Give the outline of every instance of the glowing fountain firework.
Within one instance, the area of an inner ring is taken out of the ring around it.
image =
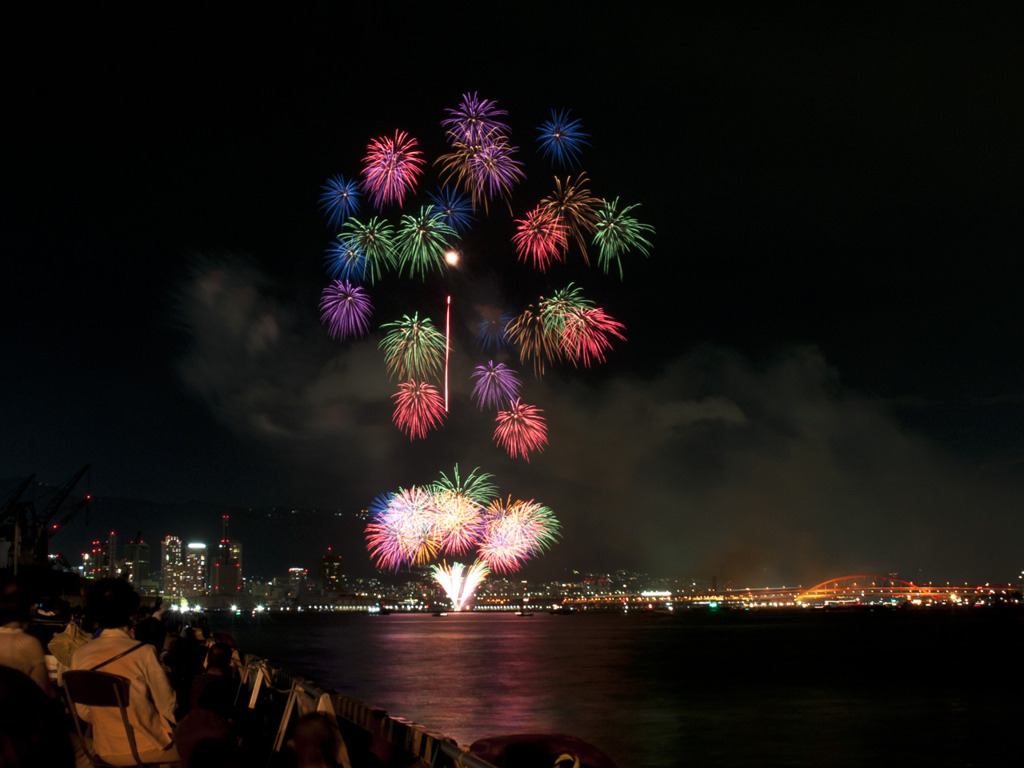
[[[432,564],[432,574],[451,599],[454,610],[462,610],[470,601],[476,588],[489,572],[509,573],[519,569],[526,561],[546,551],[559,537],[560,525],[550,509],[535,501],[498,500],[489,473],[478,474],[476,469],[463,479],[456,466],[450,477],[441,472],[441,479],[428,486],[416,486],[378,497],[370,507],[372,518],[365,531],[368,550],[378,568],[398,570],[404,567],[422,566],[439,557],[463,556],[476,549],[476,559],[469,567],[459,562]]]
[[[446,254],[463,251],[459,243],[481,219],[490,218],[490,202],[501,201],[508,207],[507,238],[486,249],[494,274],[516,269],[538,272],[553,281],[576,251],[588,267],[591,263],[589,248],[596,254],[597,273],[624,275],[623,261],[631,252],[649,256],[654,228],[633,217],[638,204],[620,206],[618,198],[603,198],[591,193],[591,181],[584,171],[553,178],[553,191],[544,198],[520,201],[512,196],[523,187],[527,169],[514,142],[507,111],[475,93],[464,93],[458,107],[446,109],[439,128],[448,147],[429,163],[416,138],[402,130],[369,141],[356,182],[341,173],[330,176],[321,188],[319,206],[336,237],[325,253],[326,272],[333,281],[321,297],[321,320],[333,338],[343,341],[368,334],[371,305],[363,286],[375,285],[387,275],[426,282],[445,278],[457,266]],[[539,378],[553,365],[587,367],[606,361],[615,342],[625,340],[625,325],[584,297],[581,288],[570,283],[535,299],[525,308],[480,306],[481,318],[472,321],[483,360],[472,364],[472,399],[479,408],[498,412],[494,441],[512,457],[527,459],[546,445],[547,435],[541,409],[518,401],[522,383],[503,357],[509,348]],[[449,360],[452,351],[450,327],[454,287],[448,280],[446,304],[379,325],[387,375],[399,381],[393,422],[412,439],[422,439],[447,421]],[[568,109],[551,109],[549,118],[536,128],[539,156],[564,170],[577,168],[591,139]],[[431,191],[420,191],[420,183],[430,168],[437,175]],[[445,311],[445,333],[435,330],[430,314]],[[467,269],[480,260],[478,249],[467,262]],[[442,410],[437,406],[443,380]],[[409,212],[395,216],[409,202]]]

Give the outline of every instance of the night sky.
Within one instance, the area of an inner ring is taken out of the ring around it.
[[[1024,240],[1024,12],[1009,5],[867,5],[550,3],[416,5],[370,10],[322,1],[273,14],[188,4],[104,18],[96,9],[15,15],[7,26],[0,325],[0,493],[29,475],[58,485],[87,463],[94,508],[55,539],[57,550],[116,527],[122,540],[196,531],[215,540],[218,519],[163,519],[153,508],[194,501],[240,508],[303,508],[302,525],[240,514],[234,531],[261,572],[307,565],[331,545],[356,569],[369,567],[355,514],[379,494],[476,467],[492,474],[502,496],[541,500],[562,520],[563,539],[523,575],[628,568],[744,586],[810,583],[845,574],[894,572],[915,580],[1012,582],[1024,567],[1024,319],[1018,274]],[[582,267],[578,256],[541,277],[515,268],[509,213],[499,204],[465,247],[469,264],[450,280],[389,281],[374,290],[373,334],[359,342],[333,342],[318,320],[326,248],[333,237],[317,207],[320,185],[333,173],[356,176],[370,139],[404,129],[417,138],[430,161],[445,149],[441,119],[469,91],[499,102],[529,176],[512,197],[517,218],[550,190],[553,173],[537,152],[534,129],[556,108],[570,108],[592,140],[581,161],[597,196],[619,199],[656,230],[651,258],[626,258],[624,279]],[[558,289],[571,279],[627,328],[600,369],[554,368],[538,381],[524,368],[524,399],[545,410],[550,445],[528,463],[511,459],[491,442],[492,420],[469,401],[473,308],[514,305],[527,291]],[[445,429],[412,443],[391,424],[391,393],[376,328],[414,310],[436,318],[448,289],[453,295],[452,415]],[[138,499],[138,520],[113,499]]]

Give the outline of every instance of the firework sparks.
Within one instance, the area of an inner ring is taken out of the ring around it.
[[[372,519],[366,529],[368,549],[378,568],[398,570],[403,566],[423,565],[436,556],[439,544],[436,535],[432,494],[427,490],[419,487],[413,487],[407,490],[401,489],[395,493],[379,497],[370,508]]]
[[[377,217],[372,217],[364,222],[351,217],[343,226],[341,236],[343,242],[351,244],[356,247],[365,260],[364,275],[365,279],[372,284],[378,280],[384,271],[395,267],[396,263],[394,252],[394,227],[385,220]]]
[[[479,322],[476,340],[481,350],[486,353],[493,353],[506,345],[508,338],[508,327],[514,318],[510,313],[502,313],[499,317],[484,318]]]
[[[611,202],[603,201],[603,205],[597,212],[596,232],[594,236],[594,243],[599,249],[599,263],[605,273],[609,272],[610,265],[613,261],[618,267],[621,280],[624,276],[620,257],[631,250],[636,250],[648,257],[651,244],[644,235],[654,233],[654,228],[648,224],[641,223],[628,213],[640,204],[628,206],[617,212],[618,198]]]
[[[444,110],[451,116],[441,121],[441,126],[445,129],[451,143],[460,142],[466,144],[480,144],[488,137],[494,135],[507,135],[510,127],[497,118],[508,114],[506,110],[498,109],[496,101],[479,98],[476,92],[463,94],[462,100],[457,108]]]
[[[470,144],[456,141],[451,153],[440,156],[435,163],[441,166],[445,184],[450,182],[469,193],[473,208],[488,211],[489,200],[500,195],[512,209],[509,200],[512,189],[519,181],[525,178],[521,162],[515,158],[517,150],[505,136],[490,136],[481,143]]]
[[[475,382],[472,392],[472,396],[481,411],[486,408],[496,410],[507,406],[518,397],[521,383],[516,372],[502,363],[496,363],[492,360],[485,365],[477,366],[474,370],[472,376]]]
[[[369,318],[372,312],[372,305],[367,295],[363,289],[346,281],[336,280],[324,289],[320,302],[321,318],[331,337],[340,340],[348,337],[363,336],[368,332]]]
[[[398,254],[400,271],[408,267],[409,276],[425,276],[429,269],[434,268],[443,273],[445,269],[445,253],[449,249],[448,241],[455,236],[455,232],[444,220],[443,214],[430,205],[422,207],[417,216],[407,215],[403,216],[395,238]]]
[[[382,137],[371,141],[363,161],[363,188],[378,210],[387,204],[395,203],[401,208],[405,195],[414,191],[417,179],[423,170],[422,152],[417,149],[417,141],[403,131],[396,131],[394,138]]]
[[[493,571],[499,573],[509,573],[521,567],[524,561],[544,551],[557,540],[561,528],[550,509],[534,501],[512,501],[510,497],[506,502],[496,501],[491,503],[484,512],[485,534],[478,556]]]
[[[338,230],[349,216],[358,212],[360,196],[358,184],[354,181],[348,180],[344,177],[336,174],[330,177],[321,188],[321,194],[319,200],[319,206],[326,216],[328,224],[334,231]]]
[[[508,410],[498,412],[494,437],[496,443],[510,454],[512,458],[519,456],[529,462],[530,451],[542,452],[547,443],[547,426],[541,409],[535,406],[522,403],[517,397],[510,405]]]
[[[520,362],[525,363],[532,360],[534,372],[538,377],[544,374],[546,364],[557,361],[560,356],[559,338],[560,328],[555,332],[546,324],[542,314],[535,305],[530,305],[508,326],[508,338],[519,347]]]
[[[567,228],[562,218],[548,209],[540,206],[528,212],[526,219],[515,220],[517,230],[512,239],[516,247],[519,260],[524,263],[532,261],[534,267],[543,273],[555,261],[560,261],[563,257],[567,242]]]
[[[437,529],[442,551],[452,554],[462,554],[479,544],[482,531],[481,511],[495,496],[497,488],[490,482],[492,477],[489,473],[476,474],[476,468],[464,479],[460,478],[457,464],[450,478],[442,472],[441,478],[430,487],[434,497]]]
[[[361,283],[366,275],[368,262],[365,255],[356,242],[349,239],[339,239],[329,245],[325,254],[325,259],[328,275],[333,278],[353,282]]]
[[[581,150],[585,146],[589,146],[589,134],[582,132],[580,119],[570,119],[570,110],[551,110],[551,118],[538,127],[538,140],[542,155],[552,163],[564,167],[572,166],[578,163]]]
[[[561,347],[564,356],[575,364],[588,367],[594,362],[605,362],[605,351],[611,348],[610,335],[625,341],[623,325],[609,316],[601,308],[574,308],[565,313],[561,337]]]
[[[589,180],[585,174],[580,174],[577,178],[567,177],[564,181],[555,177],[556,190],[541,201],[541,206],[561,219],[568,233],[572,235],[586,263],[590,264],[587,252],[587,236],[596,232],[597,212],[604,202],[591,194],[588,188]]]
[[[443,564],[431,566],[431,572],[434,579],[442,588],[452,603],[453,610],[461,611],[469,604],[477,588],[481,584],[488,574],[489,570],[486,564],[480,561],[475,561],[471,566],[467,567],[457,561],[450,566]]]
[[[426,382],[407,381],[399,385],[399,391],[392,396],[395,401],[393,420],[396,426],[412,440],[426,437],[428,432],[440,426],[444,421],[446,413],[443,398],[434,386]]]
[[[457,234],[465,232],[474,221],[472,204],[466,195],[443,185],[435,192],[430,195],[430,199],[435,208],[442,216],[445,223]]]
[[[433,327],[432,321],[428,317],[420,320],[417,313],[411,317],[403,316],[402,320],[384,324],[381,329],[391,329],[380,342],[379,346],[385,353],[385,362],[389,376],[404,379],[426,379],[439,374],[442,369],[446,344],[444,335]]]

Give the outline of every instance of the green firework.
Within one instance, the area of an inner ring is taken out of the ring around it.
[[[444,255],[456,233],[444,220],[443,212],[437,210],[431,204],[421,207],[418,215],[406,215],[402,217],[395,239],[400,272],[408,268],[409,277],[424,277],[429,270],[435,269],[442,273],[445,269]]]
[[[389,330],[378,346],[385,352],[385,363],[389,377],[397,376],[401,380],[425,381],[441,372],[443,367],[446,344],[444,335],[433,327],[432,321],[428,317],[420,320],[417,312],[411,318],[407,315],[403,316],[402,320],[384,324],[381,330]]]
[[[608,273],[613,260],[618,267],[621,279],[623,275],[621,256],[633,250],[641,252],[645,256],[649,256],[649,249],[653,245],[644,235],[654,233],[654,228],[650,225],[642,223],[628,213],[640,204],[625,207],[620,211],[616,211],[619,202],[617,197],[613,202],[602,201],[602,207],[598,210],[594,243],[599,249],[599,262],[604,272]]]

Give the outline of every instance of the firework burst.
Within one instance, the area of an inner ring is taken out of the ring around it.
[[[549,508],[534,501],[512,501],[510,497],[506,502],[496,501],[491,503],[484,512],[485,534],[478,556],[493,571],[499,573],[509,573],[521,567],[524,561],[544,551],[557,540],[561,527]]]
[[[650,225],[641,223],[628,213],[640,204],[630,205],[617,212],[618,198],[611,202],[604,201],[597,213],[596,230],[593,243],[599,248],[599,263],[605,273],[609,272],[610,265],[613,261],[618,267],[620,279],[623,278],[621,256],[633,250],[639,251],[645,256],[649,256],[649,249],[652,245],[645,235],[654,233],[654,228]]]
[[[461,234],[468,230],[474,220],[472,203],[465,194],[446,186],[442,186],[435,192],[430,194],[430,199],[437,212],[441,214],[444,221],[456,234]]]
[[[358,212],[360,196],[358,184],[340,175],[336,174],[327,179],[321,189],[321,194],[319,198],[319,206],[327,218],[328,226],[336,232],[348,217]]]
[[[364,253],[357,243],[350,239],[339,239],[328,246],[325,255],[327,272],[330,277],[347,281],[362,283],[367,274],[368,261]]]
[[[435,269],[443,273],[445,269],[444,253],[449,249],[448,243],[455,235],[455,231],[445,222],[443,214],[430,205],[422,207],[417,216],[407,215],[403,216],[395,238],[400,271],[408,268],[409,277],[418,275],[423,278],[430,269]]]
[[[492,360],[485,365],[477,366],[474,370],[472,376],[475,382],[472,392],[472,396],[481,411],[485,408],[497,410],[507,406],[518,397],[521,383],[516,372],[502,363],[496,363]]]
[[[498,109],[496,101],[479,98],[476,92],[463,94],[462,100],[457,108],[444,110],[451,116],[441,121],[441,126],[445,129],[451,143],[460,142],[466,144],[480,144],[488,137],[495,135],[508,135],[509,126],[497,118],[508,115],[506,110]]]
[[[519,456],[529,462],[530,451],[542,452],[547,443],[547,426],[541,409],[532,405],[524,404],[517,397],[510,405],[508,410],[497,412],[494,441],[514,458]]]
[[[385,362],[389,376],[404,379],[426,379],[439,374],[442,369],[446,347],[445,335],[433,327],[432,321],[428,318],[420,320],[417,313],[410,317],[406,315],[400,321],[384,324],[381,329],[391,329],[382,339],[379,346],[385,353]]]
[[[372,305],[366,293],[361,287],[342,280],[337,280],[323,290],[320,304],[321,318],[331,337],[341,340],[348,337],[363,336],[368,332],[369,318],[372,312]]]
[[[433,385],[424,382],[408,381],[399,385],[399,391],[392,396],[395,401],[393,420],[396,426],[412,440],[419,438],[425,438],[428,432],[440,426],[444,421],[446,414],[444,399]]]
[[[528,212],[526,219],[515,220],[517,230],[512,239],[516,247],[519,260],[524,263],[531,262],[536,269],[544,273],[553,261],[559,261],[563,258],[567,242],[567,228],[562,218],[545,207],[538,207]]]
[[[395,493],[379,497],[369,509],[372,518],[366,529],[367,544],[371,557],[375,560],[377,567],[397,570],[404,566],[423,565],[435,557],[438,551],[439,543],[436,534],[433,499],[429,491],[419,487],[413,487],[407,490],[401,489]]]
[[[365,260],[364,272],[366,281],[372,284],[380,278],[384,271],[394,268],[397,262],[394,253],[394,227],[389,223],[380,217],[372,217],[364,222],[353,218],[349,219],[342,228],[341,237],[343,242],[351,244],[358,249]]]
[[[582,132],[580,119],[570,119],[570,110],[551,110],[551,118],[538,127],[538,140],[542,155],[552,163],[564,167],[569,167],[577,164],[582,147],[589,146],[589,134]]]
[[[577,365],[588,367],[595,362],[605,362],[605,351],[611,348],[611,342],[609,337],[613,336],[621,340],[626,340],[623,334],[624,326],[599,308],[576,308],[565,313],[561,336],[561,346],[564,357]]]
[[[422,172],[424,163],[422,152],[417,149],[417,141],[403,131],[396,131],[394,138],[382,137],[371,141],[363,161],[363,189],[373,202],[374,206],[379,210],[385,205],[393,203],[401,207],[405,196],[414,191],[417,179]]]
[[[560,356],[559,336],[560,328],[553,331],[545,322],[543,315],[536,305],[530,305],[508,326],[508,337],[519,349],[520,363],[532,362],[534,372],[538,377],[544,374],[546,364],[556,362]]]
[[[574,239],[585,261],[589,266],[589,257],[587,253],[587,237],[596,231],[597,213],[603,201],[591,194],[588,188],[589,180],[585,174],[580,174],[577,178],[567,177],[564,181],[556,177],[555,182],[556,190],[541,201],[541,206],[562,220],[568,232]]]
[[[486,564],[480,561],[475,561],[472,565],[467,567],[457,561],[450,566],[443,564],[431,566],[432,577],[442,588],[450,600],[455,611],[462,611],[468,604],[478,587],[488,575],[489,571]]]

